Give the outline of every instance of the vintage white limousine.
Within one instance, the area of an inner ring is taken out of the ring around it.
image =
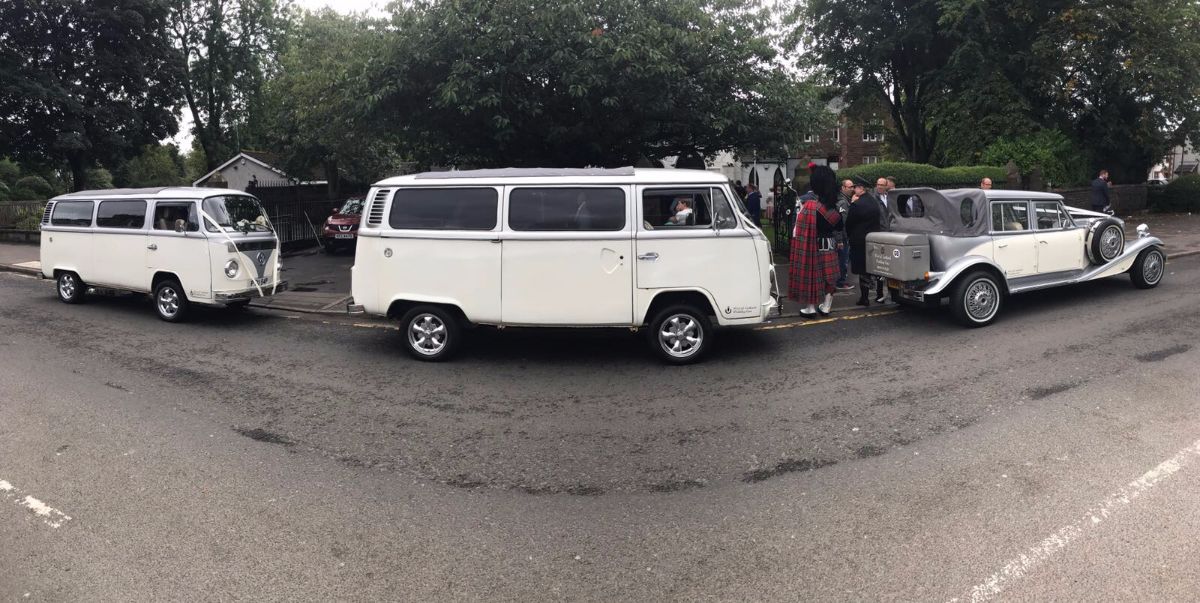
[[[872,233],[867,236],[868,273],[885,277],[894,299],[902,303],[936,305],[946,298],[956,319],[968,327],[980,327],[995,321],[1007,295],[1088,281],[1128,273],[1135,288],[1157,287],[1163,276],[1166,259],[1162,240],[1151,236],[1145,224],[1137,227],[1138,238],[1126,243],[1123,221],[1108,215],[1065,207],[1061,195],[1028,191],[964,189],[942,190],[916,188],[894,190],[888,198],[892,231]]]

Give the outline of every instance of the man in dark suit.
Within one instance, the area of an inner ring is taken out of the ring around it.
[[[1107,170],[1101,170],[1096,178],[1091,185],[1091,203],[1093,211],[1105,213],[1112,215],[1114,213],[1111,209],[1109,174]]]
[[[752,183],[747,185],[747,189],[748,193],[745,202],[748,211],[753,222],[757,226],[761,226],[761,209],[762,197],[756,185]]]
[[[882,292],[882,281],[866,272],[867,257],[866,240],[868,234],[881,230],[880,224],[881,220],[880,215],[881,204],[877,198],[867,191],[868,187],[867,181],[856,178],[845,226],[850,250],[851,270],[859,276],[860,297],[856,304],[862,306],[869,306],[868,297],[873,282],[877,287]]]

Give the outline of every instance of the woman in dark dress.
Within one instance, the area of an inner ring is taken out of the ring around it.
[[[867,190],[867,182],[856,179],[850,208],[846,220],[847,237],[850,247],[851,270],[859,276],[860,297],[856,304],[862,306],[869,305],[869,293],[874,280],[866,274],[866,242],[867,234],[880,230],[880,203]]]

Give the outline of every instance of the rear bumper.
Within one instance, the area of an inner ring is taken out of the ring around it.
[[[288,289],[288,281],[280,281],[273,287],[270,285],[263,286],[261,296],[257,288],[251,288],[242,290],[217,292],[214,293],[214,301],[221,303],[233,302],[237,301],[246,300],[258,297],[266,297],[274,293],[284,292]]]
[[[347,314],[354,315],[361,315],[366,313],[364,305],[356,304],[355,305],[353,297],[347,303],[346,310]]]

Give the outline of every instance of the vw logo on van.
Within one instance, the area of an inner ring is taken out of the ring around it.
[[[265,265],[267,257],[265,253],[259,252],[256,256],[256,262],[261,266]]]

